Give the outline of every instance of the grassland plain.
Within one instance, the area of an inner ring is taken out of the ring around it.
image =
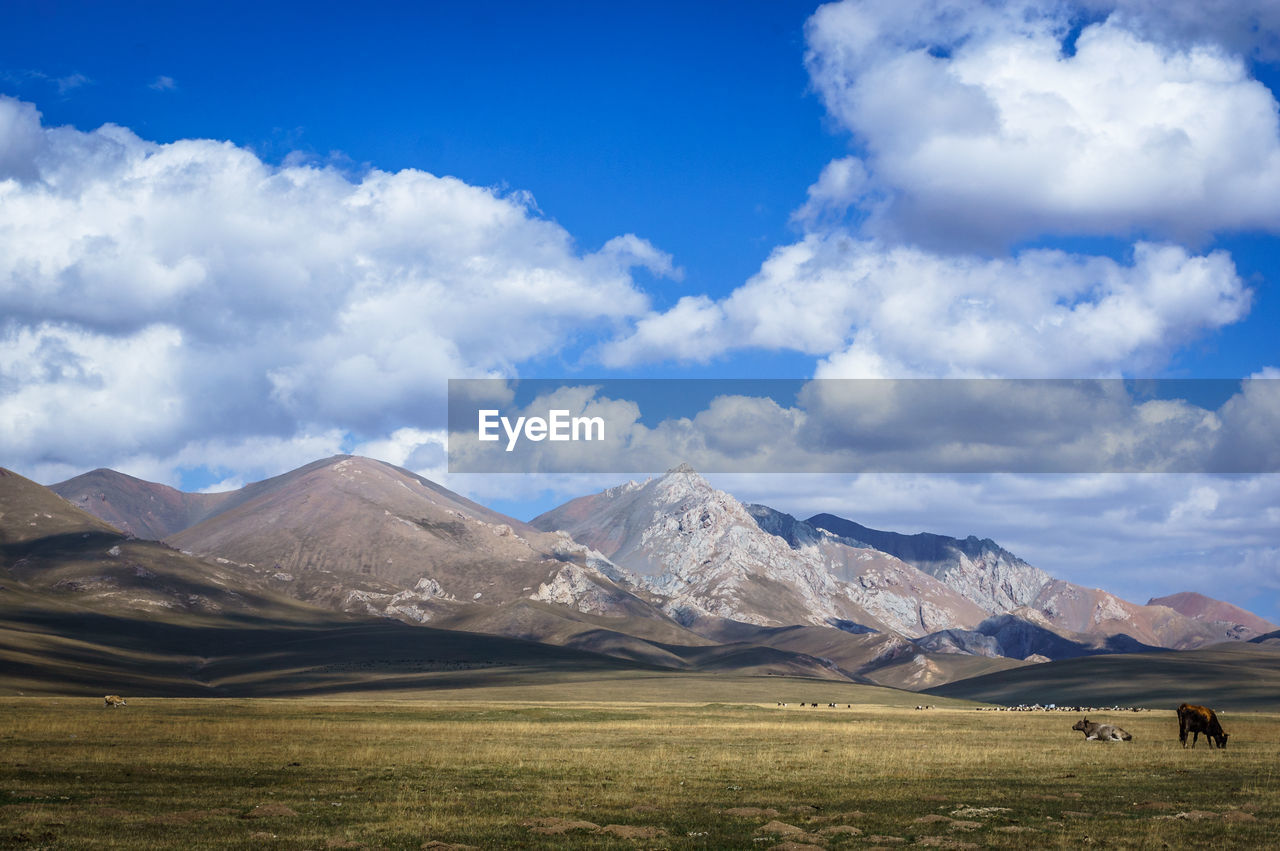
[[[1181,749],[1173,711],[1090,715],[1133,732],[1132,744],[1093,744],[1069,728],[1078,716],[1062,713],[993,713],[949,701],[922,712],[910,705],[825,703],[863,692],[838,693],[827,683],[768,682],[764,703],[696,703],[611,700],[518,701],[515,694],[469,699],[131,699],[127,709],[103,709],[101,698],[3,698],[0,710],[0,846],[27,848],[417,848],[461,845],[485,848],[853,848],[919,845],[958,848],[1265,848],[1280,834],[1280,716],[1235,712],[1222,718],[1232,738],[1227,750]],[[777,707],[782,687],[795,699]]]

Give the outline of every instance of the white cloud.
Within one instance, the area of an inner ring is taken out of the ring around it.
[[[709,381],[690,387],[683,382],[547,388],[521,406],[497,406],[516,437],[510,437],[490,414],[491,440],[479,439],[476,412],[489,406],[453,399],[448,447],[452,470],[473,473],[655,473],[687,461],[701,471],[803,474],[848,471],[906,472],[1121,473],[1259,473],[1280,470],[1272,433],[1232,427],[1235,422],[1261,423],[1274,414],[1274,382],[1250,380],[1215,410],[1159,390],[1116,380],[821,380],[773,385],[777,399]],[[531,417],[547,418],[552,410],[565,411],[565,417],[600,417],[604,439],[559,441],[523,438],[519,423]],[[1216,508],[1201,498],[1180,511]],[[1227,388],[1206,382],[1200,390],[1213,395]]]
[[[424,429],[405,427],[396,430],[388,436],[357,445],[351,450],[351,454],[369,457],[408,469],[435,482],[443,484],[448,480],[447,433],[446,429]]]
[[[0,362],[0,456],[23,467],[126,462],[144,446],[152,459],[177,459],[186,447],[209,441],[286,440],[316,429],[374,435],[444,425],[441,406],[448,377],[513,374],[522,362],[555,354],[566,355],[648,308],[648,298],[631,277],[636,266],[658,276],[679,274],[670,257],[634,235],[617,236],[595,252],[581,252],[564,228],[539,216],[526,193],[505,194],[420,171],[369,172],[354,181],[335,169],[296,163],[274,168],[238,146],[204,139],[155,144],[113,124],[91,132],[44,126],[33,105],[0,96],[0,345],[7,354]]]
[[[18,326],[0,338],[0,455],[16,460],[66,461],[138,452],[186,423],[187,413],[179,365],[183,340],[180,330],[158,323],[121,339],[60,324],[43,323],[29,327]]]
[[[833,233],[809,235],[800,242],[774,250],[758,274],[720,303],[688,296],[666,313],[653,313],[640,320],[633,335],[604,345],[602,357],[606,363],[631,363],[663,359],[702,361],[743,346],[824,356],[817,377],[989,376],[1016,377],[1080,377],[1112,375],[1160,364],[1170,352],[1204,334],[1244,317],[1251,299],[1225,252],[1196,257],[1176,246],[1138,243],[1131,264],[1055,251],[1027,251],[1007,260],[943,255],[905,246],[894,247]]]
[[[1277,437],[1277,425],[1280,421],[1280,369],[1268,366],[1245,382],[1241,392],[1229,399],[1222,409],[1223,435],[1218,444],[1218,455],[1214,462],[1222,469],[1244,472],[1265,467],[1274,468],[1280,465],[1280,441]]]
[[[1242,55],[1256,55],[1263,60],[1274,61],[1280,54],[1280,6],[1272,0],[1082,0],[1086,8],[1104,13],[1117,12],[1121,19],[1140,29],[1183,44],[1192,44],[1210,41]]]
[[[867,188],[868,176],[862,160],[851,156],[833,160],[825,166],[817,181],[807,189],[807,202],[793,214],[792,220],[809,225],[819,223],[825,218],[838,217],[861,198]]]
[[[814,84],[832,115],[865,146],[869,185],[887,200],[871,210],[878,233],[952,247],[977,242],[996,245],[1042,234],[1155,234],[1178,238],[1229,229],[1280,227],[1280,127],[1273,93],[1251,76],[1244,62],[1215,44],[1164,45],[1126,27],[1143,23],[1151,15],[1118,16],[1083,28],[1071,57],[1063,52],[1072,17],[1066,4],[1026,2],[998,6],[939,0],[849,0],[819,8],[808,24],[808,64]]]

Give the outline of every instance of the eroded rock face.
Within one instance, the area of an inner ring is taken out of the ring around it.
[[[708,616],[761,625],[851,623],[916,637],[957,623],[976,624],[984,613],[945,585],[896,558],[837,537],[762,506],[745,506],[727,493],[716,489],[684,464],[645,484],[633,482],[576,500],[531,521],[538,529],[562,529],[612,562],[633,572],[641,584],[664,599],[663,608],[685,624]]]
[[[972,536],[962,539],[927,533],[909,535],[872,529],[830,514],[821,514],[809,519],[809,524],[898,557],[941,581],[990,614],[1000,614],[1032,603],[1053,578],[1046,572],[1029,564],[990,540]]]

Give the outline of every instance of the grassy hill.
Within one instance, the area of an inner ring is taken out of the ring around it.
[[[1170,709],[1182,702],[1204,704],[1219,710],[1275,710],[1280,707],[1280,647],[1264,644],[1228,643],[1198,650],[1092,656],[1035,665],[965,679],[927,690],[928,694],[1004,704],[1125,705]]]

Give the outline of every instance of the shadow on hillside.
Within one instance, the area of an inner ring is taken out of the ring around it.
[[[156,621],[86,612],[17,607],[0,604],[0,684],[24,683],[28,689],[51,693],[128,691],[159,696],[276,696],[347,691],[378,691],[423,688],[457,688],[529,676],[531,669],[573,671],[652,670],[656,667],[605,657],[598,654],[515,639],[405,625],[394,621],[345,620],[334,614],[330,622],[303,625],[234,613],[188,623]]]

